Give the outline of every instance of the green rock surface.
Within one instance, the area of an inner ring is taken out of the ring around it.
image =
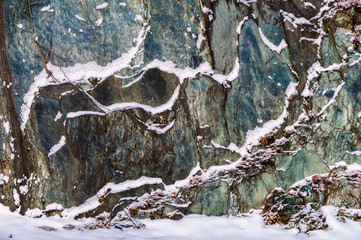
[[[24,214],[28,209],[43,208],[54,202],[61,204],[68,214],[71,207],[80,206],[73,217],[96,215],[105,209],[115,215],[127,206],[134,211],[134,215],[160,218],[184,214],[199,213],[209,215],[233,215],[262,207],[268,194],[278,187],[288,189],[296,182],[316,174],[327,174],[336,163],[361,165],[361,55],[360,48],[361,12],[358,6],[343,7],[335,1],[320,1],[282,0],[234,1],[184,0],[46,1],[29,5],[28,1],[11,0],[0,3],[0,82],[0,202]],[[318,205],[336,204],[345,199],[355,208],[360,208],[359,192],[341,178],[333,191],[323,193],[311,208],[318,212]],[[82,210],[82,204],[92,197],[97,201],[93,209]],[[138,205],[140,198],[147,202],[145,206]],[[153,214],[145,211],[158,208]],[[307,209],[305,203],[298,210]],[[356,168],[355,175],[359,174],[360,168]]]

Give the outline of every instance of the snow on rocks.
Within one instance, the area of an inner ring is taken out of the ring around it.
[[[61,211],[65,208],[60,204],[56,203],[52,203],[46,206],[45,211]]]
[[[97,21],[95,23],[95,24],[98,28],[103,22],[103,18],[101,18],[97,19]]]
[[[361,156],[361,151],[355,151],[351,152],[347,151],[346,153],[356,156]]]
[[[7,176],[2,173],[0,173],[0,185],[7,184],[9,181],[9,176]]]
[[[52,82],[45,69],[40,74],[34,77],[34,81],[27,92],[24,96],[21,108],[21,128],[23,132],[29,119],[31,107],[40,88],[51,85],[56,85],[68,82],[74,83],[80,82],[91,77],[96,77],[100,79],[104,79],[119,71],[124,68],[128,67],[133,58],[137,55],[140,47],[144,40],[146,35],[149,30],[149,26],[145,25],[139,33],[136,41],[136,45],[130,49],[119,58],[104,66],[100,66],[95,62],[90,62],[83,64],[80,63],[61,69],[49,63],[47,65],[48,69],[53,73],[53,76],[60,82]],[[96,104],[101,107],[100,103]],[[91,97],[88,93],[87,96]]]
[[[109,4],[110,3],[105,2],[101,4],[97,6],[96,7],[97,11],[98,10],[106,8]]]
[[[84,18],[79,15],[75,15],[76,18],[81,21],[86,21]]]
[[[48,155],[50,158],[50,156],[55,154],[57,152],[64,146],[65,146],[66,142],[66,137],[64,136],[62,136],[57,144],[54,145],[50,150]]]
[[[5,128],[5,133],[8,134],[11,132],[10,123],[9,121],[5,121],[4,123],[3,121],[4,130]]]
[[[261,211],[257,210],[238,217],[228,217],[224,216],[216,217],[211,217],[200,215],[189,215],[178,221],[167,219],[154,220],[146,219],[140,220],[146,227],[141,229],[123,228],[123,232],[115,227],[116,221],[107,229],[94,228],[94,230],[90,230],[86,226],[97,225],[97,219],[84,219],[76,220],[65,218],[61,218],[58,216],[37,218],[29,220],[29,218],[41,213],[41,210],[30,212],[26,216],[22,216],[17,213],[13,213],[6,207],[0,204],[0,221],[2,224],[2,231],[0,231],[0,239],[9,239],[10,234],[14,239],[23,240],[31,239],[48,240],[79,239],[96,240],[105,238],[110,240],[121,239],[157,239],[164,240],[169,239],[180,240],[184,239],[193,240],[204,240],[213,239],[217,240],[230,239],[239,239],[241,235],[243,240],[261,239],[276,240],[296,240],[302,238],[306,238],[310,240],[317,240],[321,239],[334,240],[342,239],[355,240],[359,239],[361,232],[361,227],[359,223],[352,221],[346,217],[345,223],[338,219],[339,212],[337,208],[330,206],[322,207],[322,211],[329,227],[329,231],[314,231],[306,233],[301,233],[296,229],[287,230],[282,226],[265,226],[261,215]],[[57,231],[44,231],[42,226],[49,226]]]
[[[278,46],[274,44],[270,41],[268,39],[263,33],[261,29],[262,28],[259,28],[259,32],[262,40],[265,45],[272,51],[277,52],[275,53],[279,54],[283,51],[282,50],[288,47],[288,45],[284,39],[280,42]]]
[[[50,8],[52,7],[50,5],[46,5],[48,6],[41,8],[40,12],[41,11],[44,12],[48,12],[53,13],[54,11],[55,10]]]
[[[129,180],[117,184],[112,182],[108,183],[98,191],[96,195],[88,199],[82,204],[78,206],[65,209],[61,214],[61,216],[74,218],[84,213],[86,213],[97,208],[102,205],[102,200],[109,194],[113,194],[122,192],[140,187],[144,185],[162,184],[163,183],[162,179],[158,178],[151,178],[143,176],[135,180]]]

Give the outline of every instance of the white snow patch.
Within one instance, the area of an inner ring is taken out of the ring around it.
[[[304,89],[301,95],[302,96],[306,98],[307,97],[313,96],[313,94],[314,94],[310,85],[312,80],[313,79],[319,76],[319,74],[326,72],[331,72],[337,70],[339,70],[342,66],[346,65],[346,62],[344,60],[340,63],[336,63],[332,64],[325,68],[326,67],[322,67],[319,61],[316,61],[307,71],[307,81]],[[336,95],[337,94],[333,95],[336,96]]]
[[[24,102],[21,107],[21,128],[23,132],[29,119],[30,110],[33,102],[40,88],[50,85],[54,85],[64,83],[69,81],[73,83],[80,82],[91,77],[96,77],[102,79],[104,79],[119,71],[124,68],[128,67],[133,58],[137,55],[139,49],[141,44],[144,40],[146,35],[150,28],[149,26],[144,26],[141,31],[140,31],[136,40],[136,46],[132,47],[128,52],[122,54],[120,58],[116,59],[105,66],[98,65],[95,61],[82,64],[78,63],[72,66],[60,69],[50,63],[47,64],[48,69],[52,72],[54,77],[60,82],[58,83],[52,82],[47,73],[45,69],[38,75],[34,77],[34,81],[31,85],[28,91],[24,96],[23,101]],[[89,94],[88,97],[95,101]],[[97,104],[101,109],[101,104]],[[66,78],[64,75],[65,72]]]
[[[346,167],[348,171],[361,171],[361,165],[356,163],[350,164],[348,164],[344,161],[339,161],[341,162],[336,162],[335,164],[330,166],[330,169],[332,169],[340,167]],[[361,152],[360,150],[360,154],[361,156]],[[351,152],[347,152],[345,153],[349,153]]]
[[[65,230],[63,227],[70,224],[77,227],[88,224],[95,223],[94,219],[83,219],[77,220],[55,216],[30,219],[17,213],[12,213],[9,208],[0,204],[0,221],[2,225],[2,230],[0,233],[0,239],[8,239],[11,233],[15,239],[22,240],[34,239],[47,240],[82,239],[93,240],[105,239],[109,240],[124,239],[132,239],[143,240],[147,239],[174,240],[207,240],[211,239],[216,240],[232,239],[253,240],[257,239],[278,240],[296,240],[304,238],[310,240],[318,240],[322,239],[333,240],[345,239],[350,240],[358,240],[361,233],[361,227],[359,223],[348,220],[344,223],[338,221],[336,217],[337,209],[331,206],[321,207],[326,217],[327,224],[331,227],[328,231],[320,230],[312,231],[307,234],[298,233],[297,229],[284,230],[284,227],[277,225],[269,226],[265,226],[259,210],[245,214],[241,217],[212,216],[212,217],[201,215],[189,215],[178,221],[166,219],[157,220],[143,219],[140,221],[145,224],[147,228],[141,229],[135,229],[131,228],[123,231],[114,228],[110,229],[82,230],[84,231],[70,230]],[[41,226],[48,226],[56,229],[58,231],[48,232],[38,228]],[[35,216],[41,216],[41,210],[37,210],[33,209]]]
[[[299,25],[312,25],[312,23],[310,21],[303,17],[299,18],[294,15],[294,14],[287,12],[283,10],[280,10],[280,12],[283,16],[284,17],[284,21],[288,21],[295,27],[293,28],[298,28]]]
[[[37,218],[42,216],[43,214],[43,212],[38,208],[34,208],[36,209],[29,209],[25,212],[25,216],[29,217],[30,218]]]
[[[84,18],[78,15],[75,15],[76,18],[81,21],[86,21]]]
[[[225,85],[228,83],[226,82],[231,82],[237,78],[238,76],[239,71],[240,67],[240,62],[238,56],[235,60],[234,66],[232,70],[228,75],[216,74],[212,75],[212,78],[218,82],[223,85]]]
[[[250,3],[254,3],[258,1],[256,0],[237,0],[238,3],[242,3],[249,7],[250,7]]]
[[[201,47],[202,42],[207,39],[200,33],[198,36],[197,42],[196,45],[197,45],[197,49],[200,49]]]
[[[323,107],[319,113],[318,112],[317,116],[321,116],[328,108],[336,102],[336,99],[342,89],[345,84],[345,83],[343,80],[340,85],[334,89],[334,95],[330,101],[324,106]]]
[[[109,4],[110,3],[105,2],[101,4],[97,6],[96,7],[97,11],[98,10],[106,8]]]
[[[354,151],[352,152],[346,151],[346,153],[357,156],[361,156],[361,151]]]
[[[78,117],[84,115],[98,115],[102,116],[108,113],[110,113],[116,111],[131,109],[140,108],[152,114],[153,115],[169,110],[171,110],[179,95],[180,86],[177,86],[173,94],[169,100],[165,103],[159,106],[155,107],[135,102],[125,102],[117,103],[107,106],[106,105],[107,111],[108,112],[104,113],[92,111],[85,111],[71,112],[67,114],[67,118],[73,118]]]
[[[24,27],[24,25],[20,23],[21,24],[19,24],[16,26],[20,29],[23,29]]]
[[[297,89],[298,83],[292,82],[290,82],[286,90],[286,99],[283,113],[277,119],[268,121],[269,122],[264,123],[262,127],[257,127],[253,130],[249,130],[247,131],[246,140],[244,147],[249,151],[251,150],[252,146],[253,146],[259,143],[259,139],[264,136],[273,132],[280,128],[283,123],[288,115],[287,108],[289,104],[289,99],[293,96],[297,94]]]
[[[137,16],[133,19],[136,21],[143,22],[144,20],[142,16],[143,15],[135,15]]]
[[[98,26],[99,27],[103,22],[103,18],[99,18],[95,23],[97,27]]]
[[[62,205],[57,203],[52,203],[48,205],[47,205],[45,209],[45,211],[62,211],[64,209]]]
[[[281,53],[283,49],[287,48],[288,46],[285,40],[283,38],[279,45],[277,46],[268,40],[268,39],[263,33],[261,29],[262,28],[259,28],[259,32],[262,40],[267,47],[271,50],[279,54]]]
[[[241,20],[236,29],[237,34],[241,34],[242,27],[244,24],[249,18],[247,15],[244,19],[243,17],[243,20]]]
[[[9,176],[3,175],[5,174],[0,173],[0,185],[7,184],[9,181]]]
[[[60,119],[62,115],[61,112],[58,112],[54,119],[54,121],[56,121]]]
[[[48,156],[49,157],[57,152],[64,146],[65,146],[66,142],[66,137],[64,136],[62,136],[57,144],[54,145],[50,150]]]
[[[20,205],[20,197],[16,189],[14,187],[13,192],[13,198],[15,206],[19,207]]]
[[[175,122],[175,118],[171,123],[162,128],[161,128],[159,124],[153,124],[149,126],[147,125],[148,130],[151,130],[156,131],[157,134],[163,134],[173,127]]]
[[[308,2],[304,2],[305,6],[306,7],[310,7],[314,9],[316,9],[316,8],[312,3]]]
[[[20,194],[25,195],[28,193],[28,186],[26,185],[21,186],[19,187],[20,193]]]

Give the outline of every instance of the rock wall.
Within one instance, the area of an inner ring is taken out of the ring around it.
[[[336,163],[354,164],[350,171],[360,171],[361,157],[361,104],[360,55],[361,4],[344,1],[257,0],[185,0],[47,1],[36,3],[29,1],[10,0],[1,2],[1,22],[0,155],[0,202],[24,213],[29,209],[39,208],[46,212],[57,210],[68,216],[94,215],[104,209],[115,214],[124,207],[145,210],[161,206],[165,214],[176,209],[186,213],[200,213],[210,215],[235,214],[261,207],[267,195],[276,187],[287,189],[294,183],[311,175],[328,173]],[[63,206],[59,209],[45,208],[55,202]]]

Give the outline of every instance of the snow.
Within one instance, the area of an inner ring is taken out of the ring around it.
[[[134,102],[128,102],[116,103],[109,106],[107,106],[110,112],[122,110],[137,108],[140,108],[152,114],[153,115],[160,113],[161,113],[167,110],[171,110],[174,104],[178,98],[180,89],[180,86],[177,86],[173,94],[169,100],[165,103],[159,106],[154,107],[147,105]]]
[[[326,216],[326,220],[330,227],[330,230],[324,231],[321,230],[313,231],[307,234],[299,233],[297,229],[285,230],[280,225],[269,226],[265,226],[259,210],[246,214],[241,217],[211,217],[200,215],[189,215],[178,221],[165,219],[159,220],[142,219],[141,222],[145,224],[145,229],[136,229],[130,228],[123,231],[114,228],[108,229],[84,230],[76,230],[84,225],[94,223],[94,219],[84,219],[76,220],[65,218],[60,218],[59,216],[35,218],[31,219],[28,217],[13,213],[6,207],[0,204],[0,220],[1,224],[0,239],[9,239],[10,233],[14,239],[23,240],[33,239],[42,240],[83,239],[90,240],[107,239],[111,240],[120,239],[141,240],[146,239],[199,240],[206,240],[211,239],[220,240],[229,239],[256,240],[260,239],[277,240],[294,240],[298,239],[321,240],[334,240],[339,239],[358,240],[361,233],[361,224],[346,219],[346,223],[339,222],[336,218],[337,211],[334,207],[328,206],[321,208]],[[38,227],[47,226],[56,229],[56,231],[45,231]],[[74,230],[65,230],[63,227],[70,224],[76,227]],[[37,213],[42,212],[39,209]]]
[[[9,121],[5,121],[3,124],[5,131],[6,134],[9,134],[11,130],[10,127],[10,122]]]
[[[341,67],[346,65],[346,63],[344,60],[340,63],[336,63],[332,64],[327,67],[322,67],[319,61],[316,61],[307,71],[307,80],[306,85],[301,95],[302,96],[306,98],[307,97],[313,96],[313,94],[314,94],[310,85],[312,80],[313,79],[319,76],[319,74],[327,72],[331,72],[339,70]],[[341,89],[344,84],[343,82],[342,86],[338,86],[341,87]],[[337,96],[336,94],[333,96]]]
[[[98,26],[99,27],[103,22],[103,18],[99,18],[95,23],[97,27]]]
[[[149,184],[161,184],[163,183],[162,179],[158,178],[151,178],[143,176],[135,180],[128,180],[117,184],[112,182],[108,183],[98,191],[96,195],[88,199],[82,204],[76,207],[73,207],[66,209],[62,212],[62,216],[74,218],[75,217],[82,213],[84,213],[97,208],[100,204],[99,199],[105,196],[110,193],[114,193],[113,194],[122,192]]]
[[[330,101],[325,105],[323,107],[319,113],[318,112],[317,116],[321,116],[328,108],[336,102],[336,98],[337,98],[340,92],[345,84],[345,83],[343,80],[340,85],[334,89],[333,89],[335,93],[334,94],[334,95]]]
[[[134,80],[123,86],[121,87],[124,88],[128,88],[137,82],[141,80],[145,73],[144,71],[143,73]],[[123,76],[115,75],[114,75],[115,77],[124,78]]]
[[[14,187],[13,192],[13,197],[15,206],[18,206],[16,207],[20,206],[20,197],[16,189]]]
[[[288,45],[284,39],[280,42],[278,46],[274,44],[270,41],[268,39],[263,33],[261,29],[262,28],[259,28],[259,32],[262,40],[267,47],[271,50],[279,54],[283,51],[282,50],[288,47]]]
[[[146,35],[150,28],[146,23],[139,33],[136,41],[136,46],[132,48],[127,52],[123,53],[121,57],[109,63],[105,66],[100,66],[95,62],[90,62],[82,64],[78,63],[72,66],[60,69],[49,62],[47,66],[54,76],[59,82],[55,83],[50,80],[45,70],[35,77],[34,82],[30,87],[23,99],[24,103],[21,107],[21,129],[24,130],[29,118],[30,110],[32,104],[41,87],[60,84],[66,82],[76,83],[81,82],[91,77],[96,77],[100,79],[104,79],[129,66],[130,62],[138,54],[141,44],[144,40]],[[179,78],[180,84],[187,78],[192,78],[199,74],[204,75],[211,76],[220,83],[228,87],[227,82],[232,81],[238,77],[239,65],[239,59],[236,58],[233,70],[227,75],[215,74],[209,62],[205,62],[201,64],[195,69],[188,67],[183,69],[177,68],[175,63],[168,61],[164,62],[156,59],[151,62],[146,66],[141,69],[142,72],[152,68],[158,68],[163,71],[174,74]],[[128,102],[116,103],[109,106],[104,106],[98,102],[86,92],[84,92],[100,109],[100,111],[81,111],[68,113],[66,117],[72,118],[87,114],[104,115],[116,111],[137,108],[141,108],[154,115],[171,109],[178,98],[180,87],[179,85],[175,90],[171,98],[165,104],[155,107],[150,106],[134,102]],[[134,84],[132,81],[129,85]],[[60,81],[61,78],[65,80]]]
[[[335,164],[330,166],[330,169],[333,169],[339,167],[346,167],[348,171],[361,171],[361,165],[356,163],[350,164],[348,164],[344,161],[339,161],[341,162],[336,162]],[[361,156],[361,151],[359,151],[360,156]],[[351,152],[347,152],[345,153],[349,153]],[[359,155],[355,155],[358,156],[359,156]]]
[[[212,75],[212,78],[218,82],[223,85],[227,84],[227,82],[231,82],[237,78],[238,76],[239,71],[240,67],[240,62],[238,56],[235,60],[234,66],[232,70],[228,75],[216,74]]]
[[[250,7],[249,3],[253,3],[258,1],[256,0],[237,0],[238,3],[242,3],[249,7]]]
[[[3,175],[5,174],[0,173],[0,185],[7,184],[9,180],[9,176]]]
[[[251,150],[252,146],[256,145],[259,143],[259,139],[264,136],[273,132],[280,128],[283,123],[284,123],[285,119],[288,115],[287,108],[289,104],[289,99],[293,97],[293,96],[297,94],[297,89],[298,83],[290,82],[286,90],[286,97],[285,104],[283,112],[277,119],[268,121],[269,122],[264,123],[262,127],[257,127],[253,130],[248,130],[246,134],[246,140],[244,145],[243,150],[239,152],[244,154],[244,150],[247,149],[249,151]]]
[[[310,7],[316,9],[316,8],[312,3],[308,2],[304,2],[305,6],[306,7]]]
[[[187,178],[184,178],[186,179],[176,181],[173,185],[169,185],[165,186],[165,191],[163,191],[169,194],[170,194],[174,192],[178,192],[178,190],[182,187],[189,185],[189,182],[192,177],[198,172],[201,171],[201,172],[203,171],[200,166],[200,165],[199,161],[196,166],[191,170]]]
[[[58,210],[60,211],[64,209],[62,205],[57,203],[52,203],[48,205],[47,205],[45,209],[47,211],[51,211]]]
[[[84,115],[96,115],[103,116],[106,114],[104,113],[92,111],[78,111],[76,112],[70,112],[67,114],[67,118],[74,118]]]
[[[128,67],[133,58],[137,55],[139,49],[142,42],[143,42],[148,31],[150,29],[149,26],[144,26],[142,30],[140,31],[136,40],[136,46],[132,47],[129,51],[122,54],[120,58],[116,59],[105,66],[98,65],[95,61],[82,64],[78,63],[72,66],[60,69],[49,62],[47,66],[50,71],[52,71],[54,77],[61,82],[57,83],[51,82],[45,69],[38,75],[34,77],[34,81],[31,85],[27,92],[24,96],[23,101],[21,108],[21,128],[23,132],[29,119],[29,117],[31,106],[40,88],[50,85],[54,85],[59,84],[70,81],[70,82],[75,83],[91,77],[96,77],[100,79],[104,79],[109,76],[119,71],[124,68]],[[65,72],[67,80],[61,80],[65,78],[64,77]]]
[[[60,119],[62,115],[61,112],[58,112],[54,119],[54,121],[56,121]]]
[[[197,45],[197,49],[200,49],[201,47],[202,42],[207,39],[200,33],[198,36],[197,42],[196,45]]]
[[[81,21],[86,21],[84,18],[78,15],[75,15],[76,18]]]
[[[144,20],[142,16],[143,15],[138,15],[140,14],[136,15],[137,16],[133,19],[136,21],[143,22]]]
[[[294,14],[287,12],[283,10],[280,10],[280,12],[283,16],[284,17],[284,21],[288,21],[289,22],[296,28],[299,26],[297,25],[312,25],[312,23],[308,20],[303,17],[299,18],[294,15]]]
[[[159,128],[159,124],[153,124],[149,126],[147,126],[148,130],[151,130],[156,131],[157,134],[163,134],[169,130],[174,126],[175,120],[175,118],[171,123],[162,128],[160,126]]]
[[[357,151],[349,152],[348,151],[345,153],[348,153],[352,155],[359,156],[361,156],[361,151]]]
[[[241,34],[242,27],[244,24],[249,18],[247,15],[244,19],[243,17],[243,21],[242,19],[238,25],[236,30],[237,34]]]
[[[47,6],[42,8],[40,11],[45,12],[45,11],[53,13],[51,12],[54,12],[54,10],[53,8],[52,10],[50,5]]]
[[[34,208],[36,209],[29,209],[25,212],[25,216],[32,218],[35,218],[40,217],[44,214],[43,213],[39,208]]]
[[[106,2],[101,4],[97,6],[96,5],[96,9],[98,9],[98,10],[106,8],[106,7],[110,4]]]
[[[23,24],[19,24],[16,26],[20,29],[23,29],[24,27],[24,25]]]
[[[28,193],[28,186],[26,185],[21,186],[19,187],[20,193],[20,194],[25,195]]]
[[[213,11],[205,6],[204,7],[201,1],[201,8],[203,13],[206,14],[210,14],[208,13],[213,14]]]
[[[57,144],[54,145],[50,150],[48,156],[49,157],[57,152],[64,146],[65,146],[66,142],[66,137],[64,136],[62,136]]]

